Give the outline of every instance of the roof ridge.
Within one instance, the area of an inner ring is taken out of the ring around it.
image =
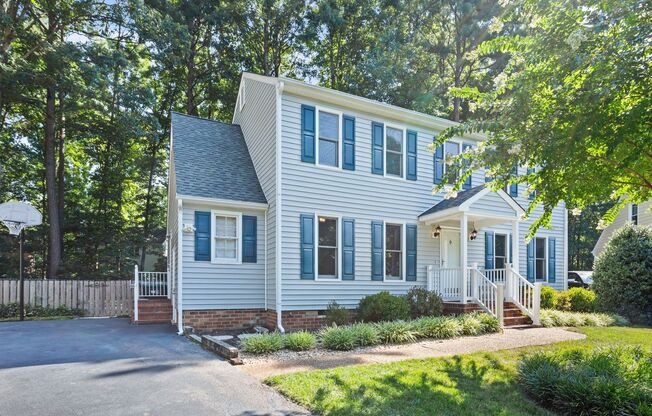
[[[240,126],[237,124],[229,123],[218,120],[212,119],[186,114],[173,110],[171,110],[171,113],[190,118],[198,119],[198,120],[210,122],[217,123],[227,126]]]

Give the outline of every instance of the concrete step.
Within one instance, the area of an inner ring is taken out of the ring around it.
[[[526,316],[521,316],[517,317],[505,317],[504,320],[504,327],[510,327],[522,325],[531,325],[532,321],[530,317]]]

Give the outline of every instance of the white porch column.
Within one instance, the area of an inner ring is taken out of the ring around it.
[[[512,256],[512,266],[514,270],[520,274],[520,270],[519,265],[520,265],[519,256],[519,242],[520,238],[519,233],[519,222],[513,219],[512,224],[512,240],[511,244]]]
[[[461,296],[461,303],[467,303],[467,249],[468,233],[467,214],[463,211],[460,221],[460,266],[461,274],[460,272]]]

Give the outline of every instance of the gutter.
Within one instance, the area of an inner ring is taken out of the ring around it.
[[[281,333],[285,332],[282,322],[282,312],[283,308],[282,301],[282,263],[281,259],[282,255],[282,218],[282,199],[281,176],[282,172],[281,168],[282,162],[281,154],[282,144],[282,129],[281,127],[282,117],[281,113],[282,109],[282,95],[285,83],[281,81],[276,84],[276,173],[276,254],[275,259],[276,277],[275,282],[276,286],[276,327]]]
[[[268,266],[267,235],[267,231],[268,209],[265,210],[264,234],[264,252],[265,250],[264,259],[264,308],[266,312],[268,309]]]
[[[178,335],[183,335],[183,302],[182,298],[183,290],[183,220],[183,203],[182,199],[178,199],[178,209],[177,226],[178,230],[177,253],[177,315]]]

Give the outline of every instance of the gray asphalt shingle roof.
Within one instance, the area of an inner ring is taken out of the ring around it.
[[[463,203],[471,198],[477,194],[484,189],[484,183],[483,185],[479,185],[468,190],[462,191],[458,193],[457,197],[443,200],[436,204],[432,207],[418,216],[421,217],[432,213],[459,206]]]
[[[177,193],[181,195],[260,203],[267,203],[259,182],[241,130],[239,126],[172,112],[173,152]]]

